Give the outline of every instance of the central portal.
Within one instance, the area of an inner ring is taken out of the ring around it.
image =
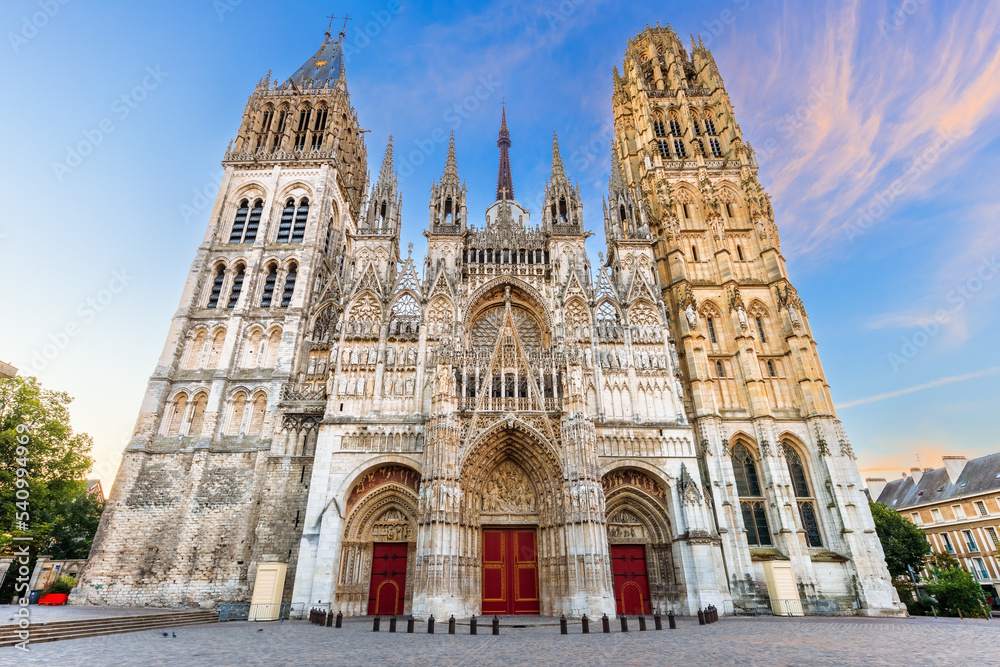
[[[538,591],[538,573],[535,529],[530,527],[514,528],[483,528],[482,614],[540,614],[540,605]]]

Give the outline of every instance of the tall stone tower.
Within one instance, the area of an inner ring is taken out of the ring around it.
[[[613,101],[615,136],[612,190],[624,193],[610,203],[611,228],[627,236],[639,221],[632,211],[629,191],[636,192],[655,239],[654,251],[660,280],[678,345],[685,388],[685,408],[696,432],[703,474],[714,500],[713,507],[734,597],[757,594],[765,580],[762,564],[777,559],[790,561],[800,595],[857,597],[864,613],[890,609],[898,602],[885,572],[883,557],[849,441],[835,412],[804,306],[788,276],[770,201],[758,181],[755,154],[743,137],[714,58],[699,40],[688,52],[670,26],[648,28],[629,41],[621,73],[615,66]]]

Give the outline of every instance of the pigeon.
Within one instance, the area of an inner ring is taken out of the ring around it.
[[[162,635],[163,637],[167,637],[168,635],[168,633],[167,632],[163,632]]]
[[[171,633],[172,638],[176,638],[176,633],[171,632],[173,633]]]
[[[263,632],[263,631],[262,627],[261,629],[256,630],[259,632]]]

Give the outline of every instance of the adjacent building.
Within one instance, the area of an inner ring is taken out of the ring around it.
[[[912,468],[908,476],[905,472],[902,478],[888,482],[884,479],[866,479],[872,497],[880,503],[894,510],[923,529],[934,551],[951,555],[980,582],[992,607],[1000,610],[998,590],[1000,583],[1000,453],[969,460],[962,456],[943,456],[944,467],[937,469]]]

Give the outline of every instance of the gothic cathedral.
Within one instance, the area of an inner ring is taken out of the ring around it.
[[[851,614],[899,613],[850,444],[834,411],[805,310],[786,274],[772,209],[711,53],[699,43],[688,52],[670,27],[655,27],[630,39],[622,71],[614,68],[612,173],[603,214],[607,248],[596,267],[588,259],[580,190],[567,176],[555,137],[543,208],[532,212],[516,200],[506,116],[501,117],[496,197],[482,217],[468,210],[452,137],[440,182],[432,184],[424,261],[401,249],[402,204],[390,140],[374,185],[368,190],[367,149],[345,82],[343,39],[328,34],[317,53],[286,81],[262,79],[248,101],[237,137],[224,155],[224,179],[123,460],[75,602],[117,605],[217,605],[251,600],[263,571],[279,572],[277,599],[354,614],[454,615],[695,613],[700,607],[778,600],[791,614],[819,601]]]

